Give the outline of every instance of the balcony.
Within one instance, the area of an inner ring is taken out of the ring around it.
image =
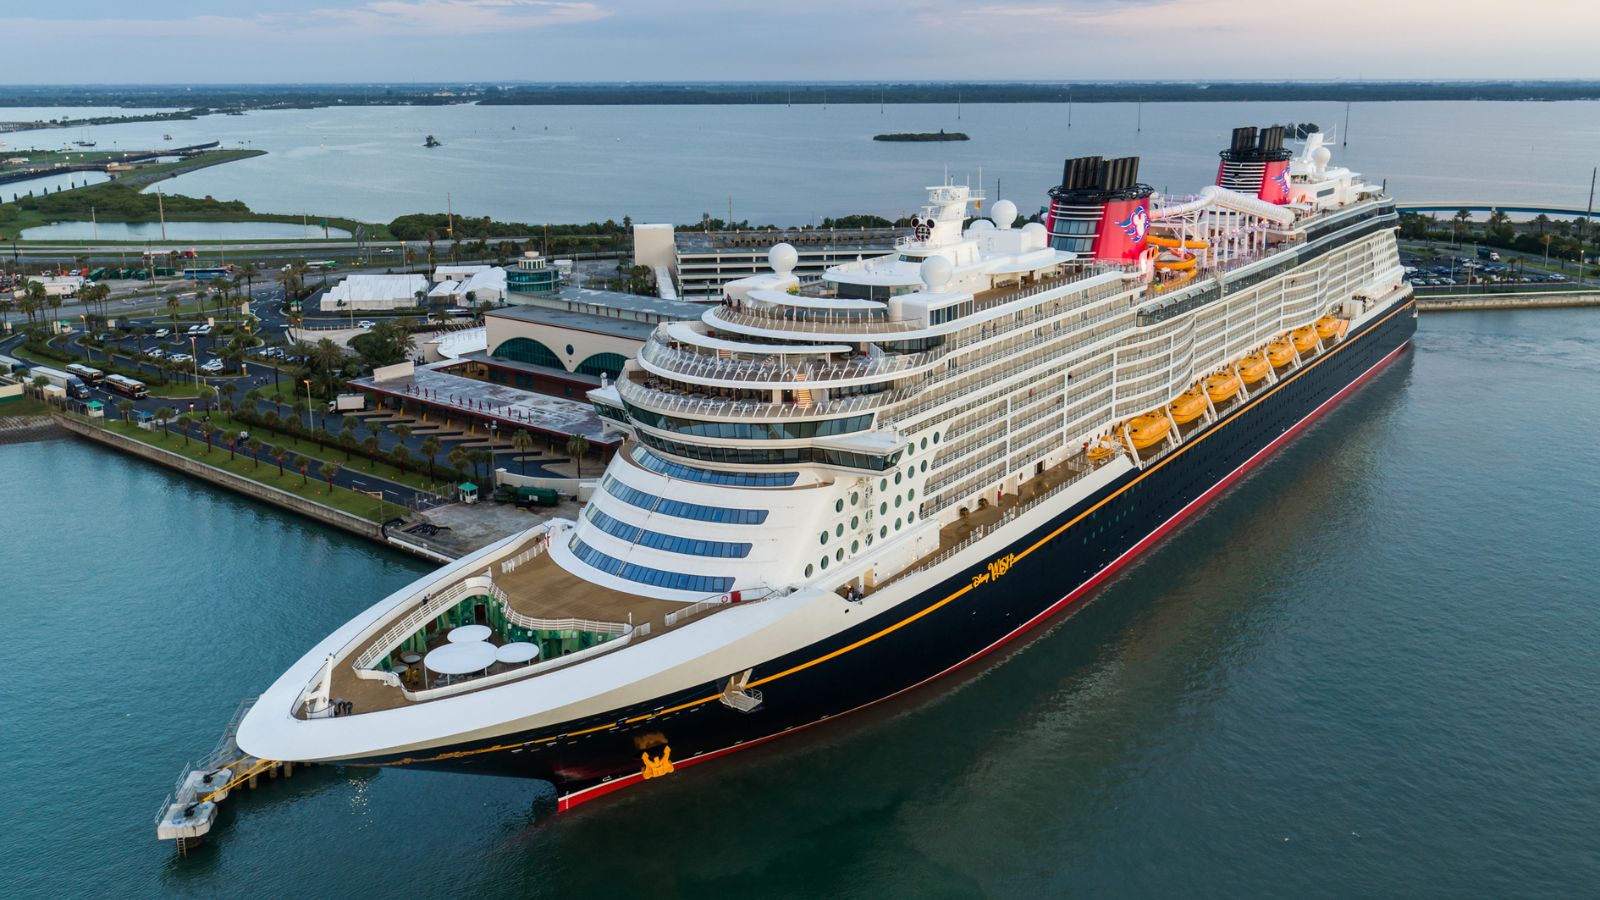
[[[645,343],[640,354],[641,361],[663,373],[711,382],[770,387],[817,387],[833,381],[848,381],[891,375],[933,364],[947,353],[943,348],[915,354],[885,354],[874,357],[857,355],[842,359],[827,357],[785,362],[781,365],[768,361],[723,357],[670,347],[655,338]],[[783,346],[774,345],[773,356],[782,355]]]
[[[799,401],[768,403],[735,400],[699,393],[679,392],[648,386],[624,376],[616,384],[619,394],[628,403],[657,412],[709,419],[745,419],[822,418],[869,411],[910,398],[921,392],[922,386],[838,399],[810,402]]]

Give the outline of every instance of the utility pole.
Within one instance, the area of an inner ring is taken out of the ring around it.
[[[1349,121],[1351,104],[1348,100],[1346,103],[1344,127],[1344,132],[1341,136],[1341,146],[1348,146]]]
[[[159,187],[157,191],[158,197],[158,213],[160,221],[162,241],[166,243],[167,237],[164,218],[164,205],[163,196]]]

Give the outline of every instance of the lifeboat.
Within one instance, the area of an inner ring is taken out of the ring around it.
[[[1315,327],[1307,326],[1293,331],[1291,335],[1291,339],[1295,349],[1302,353],[1311,349],[1319,342]]]
[[[1102,439],[1090,445],[1086,453],[1088,459],[1093,462],[1099,462],[1110,458],[1116,451],[1110,440]]]
[[[1231,374],[1214,374],[1205,380],[1204,385],[1207,395],[1214,404],[1223,402],[1236,395],[1240,387],[1239,378]]]
[[[1330,316],[1324,316],[1317,321],[1315,326],[1318,336],[1323,339],[1328,339],[1342,335],[1347,325],[1346,321]]]
[[[1259,354],[1253,354],[1241,360],[1238,365],[1239,373],[1245,385],[1253,384],[1261,380],[1266,376],[1268,369],[1267,361]]]
[[[1134,418],[1128,423],[1128,434],[1134,448],[1144,449],[1164,439],[1171,429],[1171,424],[1166,415],[1158,411],[1153,411]]]
[[[1191,388],[1180,395],[1168,405],[1172,419],[1178,424],[1186,424],[1198,418],[1206,412],[1207,406],[1205,398],[1200,392],[1200,388],[1196,386]]]
[[[1295,357],[1294,349],[1290,341],[1284,338],[1278,338],[1268,345],[1267,357],[1273,367],[1281,367],[1289,364]]]

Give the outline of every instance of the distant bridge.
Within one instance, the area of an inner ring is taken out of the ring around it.
[[[1593,218],[1592,214],[1586,210],[1566,207],[1519,203],[1490,204],[1479,201],[1431,201],[1427,202],[1404,202],[1396,204],[1396,209],[1403,213],[1446,213],[1452,215],[1463,208],[1469,212],[1487,214],[1498,210],[1509,215],[1526,215],[1531,217],[1542,214],[1551,218]]]

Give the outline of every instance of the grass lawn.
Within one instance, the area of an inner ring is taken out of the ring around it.
[[[445,482],[429,482],[424,461],[422,472],[409,470],[403,474],[392,464],[374,461],[358,454],[352,454],[347,462],[343,449],[330,444],[319,448],[314,440],[303,438],[291,438],[285,434],[270,432],[263,427],[253,427],[216,411],[212,412],[212,423],[224,431],[250,430],[253,437],[267,444],[278,445],[308,458],[338,462],[351,472],[373,475],[418,489],[438,493],[449,484]],[[285,415],[293,415],[286,407]]]
[[[43,401],[31,397],[24,396],[0,401],[0,418],[46,415],[52,411],[50,406]]]
[[[275,463],[254,460],[241,454],[230,461],[228,449],[214,446],[208,454],[205,441],[195,440],[186,441],[180,434],[165,435],[162,431],[146,431],[121,421],[110,421],[106,427],[110,430],[150,445],[180,454],[249,479],[352,514],[374,522],[381,522],[383,511],[393,514],[399,507],[392,503],[385,504],[387,510],[380,510],[380,502],[376,498],[340,487],[330,488],[325,482],[312,478],[306,479],[303,485],[299,471],[285,467],[281,476]]]

